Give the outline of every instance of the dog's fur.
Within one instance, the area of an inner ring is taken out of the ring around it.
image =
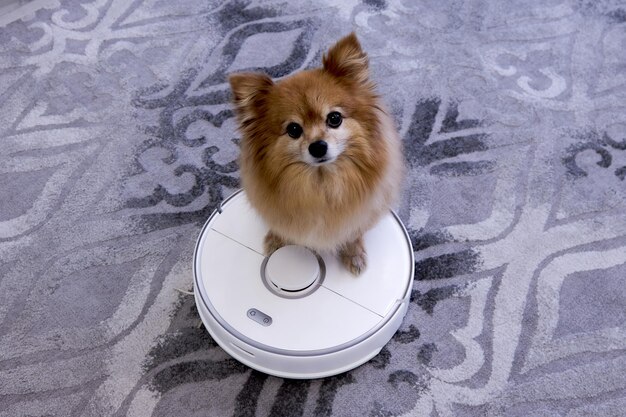
[[[264,241],[267,255],[285,244],[299,244],[318,251],[337,251],[344,265],[357,275],[367,266],[362,237],[392,205],[398,193],[404,169],[400,140],[392,120],[386,112],[369,79],[368,60],[353,32],[336,43],[323,58],[323,67],[299,72],[275,83],[266,75],[258,73],[243,73],[231,75],[229,79],[242,135],[240,166],[243,187],[251,203],[271,228]],[[329,160],[319,163],[308,151],[309,144],[318,140],[327,141]],[[338,129],[327,126],[326,118],[330,111],[338,111],[344,118]],[[287,135],[287,126],[294,121],[302,127],[302,136],[296,139]]]

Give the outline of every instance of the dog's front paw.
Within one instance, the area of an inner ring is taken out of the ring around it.
[[[362,238],[358,238],[358,239],[342,246],[339,251],[339,256],[343,264],[350,272],[356,276],[360,275],[361,272],[364,271],[367,265],[367,255],[363,243]]]
[[[267,257],[283,246],[287,245],[287,242],[281,237],[269,230],[265,237],[264,242],[264,250]]]

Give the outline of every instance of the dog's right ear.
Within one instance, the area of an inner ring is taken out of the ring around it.
[[[233,101],[237,109],[245,118],[245,114],[249,112],[260,105],[263,100],[274,84],[270,77],[264,74],[258,73],[238,73],[230,76],[229,81],[233,95]]]

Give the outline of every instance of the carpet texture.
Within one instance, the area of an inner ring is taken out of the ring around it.
[[[33,416],[93,417],[112,416],[442,416],[625,416],[626,411],[626,3],[618,1],[372,0],[341,2],[206,0],[33,0],[0,19],[0,415],[4,417]],[[410,233],[415,249],[416,273],[409,311],[400,330],[379,355],[365,365],[337,377],[308,381],[285,380],[257,373],[228,357],[200,326],[193,300],[174,289],[191,290],[193,245],[202,225],[218,203],[238,187],[238,139],[225,76],[232,71],[261,70],[277,78],[318,65],[324,49],[354,29],[370,57],[373,77],[391,109],[404,142],[410,174],[398,210]]]

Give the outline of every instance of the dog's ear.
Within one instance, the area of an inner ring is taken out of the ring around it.
[[[270,77],[261,73],[237,73],[229,76],[229,81],[233,95],[233,101],[238,112],[245,118],[246,113],[250,113],[261,104],[274,84]]]
[[[369,78],[368,63],[367,55],[363,51],[355,33],[352,32],[332,46],[323,58],[323,68],[331,74],[337,77],[346,77],[363,84],[367,83]]]

